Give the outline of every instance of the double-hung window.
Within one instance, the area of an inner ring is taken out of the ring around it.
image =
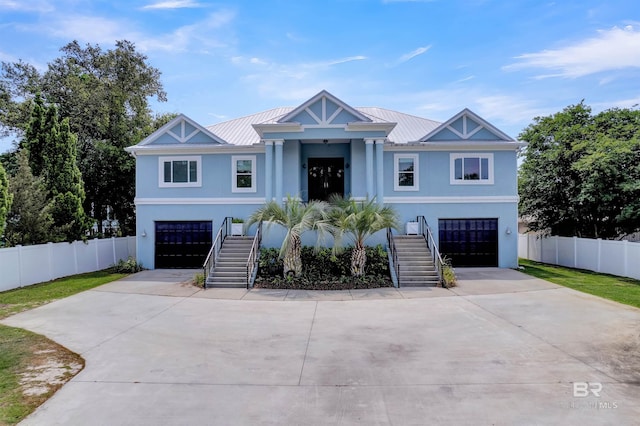
[[[394,154],[394,191],[419,191],[419,179],[418,154]]]
[[[493,154],[464,154],[450,154],[450,172],[451,170],[450,181],[451,184],[494,184]]]
[[[198,187],[202,185],[201,157],[197,156],[179,156],[175,157],[159,157],[159,187]]]
[[[232,192],[256,192],[256,156],[232,156]]]

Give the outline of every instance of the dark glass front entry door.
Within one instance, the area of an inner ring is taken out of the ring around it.
[[[340,196],[344,196],[344,158],[308,158],[308,188],[309,200],[314,200],[327,201],[332,193]]]

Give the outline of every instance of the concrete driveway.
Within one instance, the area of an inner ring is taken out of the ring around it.
[[[511,270],[487,269],[459,269],[460,285],[454,289],[417,289],[332,292],[216,290],[200,291],[183,283],[184,273],[169,271],[148,271],[6,319],[3,323],[39,332],[84,356],[87,367],[24,422],[29,425],[163,425],[260,424],[323,425],[327,424],[406,425],[443,424],[640,424],[640,310],[563,288]]]

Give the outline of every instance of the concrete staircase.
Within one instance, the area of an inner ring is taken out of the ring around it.
[[[434,286],[438,285],[438,277],[432,257],[432,255],[423,236],[405,235],[396,235],[393,237],[397,251],[398,263],[400,267],[399,287]]]
[[[227,236],[224,240],[222,247],[219,252],[217,261],[206,282],[206,288],[245,288],[247,284],[247,270],[246,265],[251,249],[254,237],[248,236]]]

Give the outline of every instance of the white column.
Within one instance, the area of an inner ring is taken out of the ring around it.
[[[373,146],[376,140],[372,139],[365,139],[365,169],[366,191],[366,195],[368,199],[372,199],[374,195],[374,189],[373,166]]]
[[[282,204],[283,196],[283,146],[284,140],[277,140],[273,143],[275,143],[275,196],[277,204]]]
[[[266,202],[272,201],[273,197],[273,141],[268,140],[264,142],[265,144],[265,198]]]
[[[376,155],[376,196],[378,204],[381,205],[384,203],[384,193],[383,186],[384,182],[383,161],[383,149],[384,139],[379,139],[375,141]]]

